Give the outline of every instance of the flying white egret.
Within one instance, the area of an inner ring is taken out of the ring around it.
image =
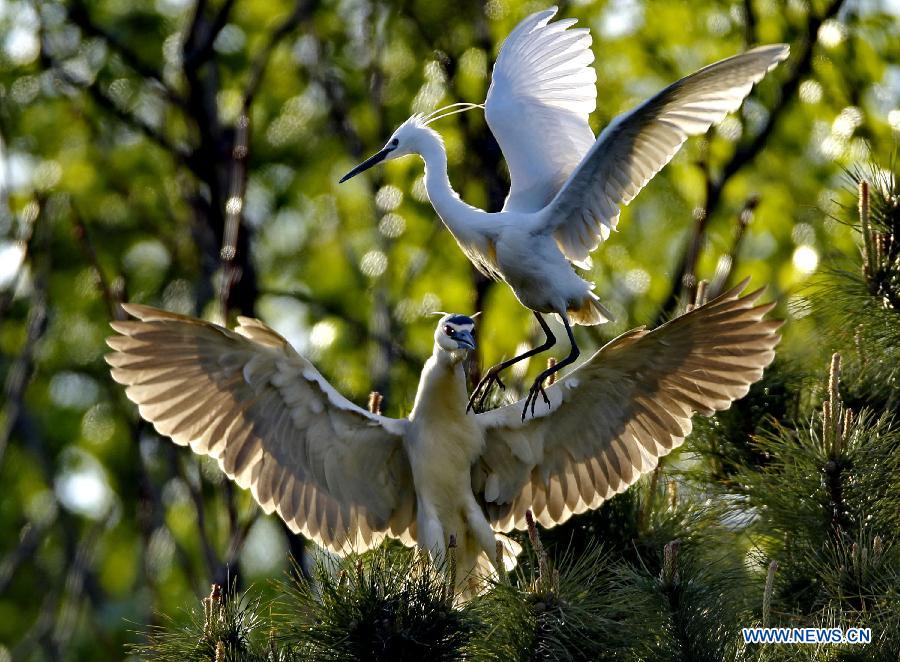
[[[548,23],[558,10],[554,7],[528,16],[510,33],[499,51],[484,107],[487,123],[502,149],[512,183],[502,211],[491,214],[466,204],[451,187],[447,173],[447,156],[440,136],[427,125],[439,119],[480,105],[459,103],[426,115],[414,114],[395,131],[383,149],[345,175],[341,183],[378,163],[417,153],[425,162],[425,189],[434,208],[472,263],[487,276],[507,282],[522,304],[533,311],[546,337],[543,344],[490,368],[471,396],[469,406],[481,408],[493,384],[505,387],[498,374],[517,362],[549,349],[557,342],[542,314],[556,314],[564,325],[571,348],[570,355],[536,377],[522,411],[523,420],[530,402],[532,414],[539,394],[550,404],[542,385],[551,374],[574,362],[580,354],[570,324],[595,325],[613,318],[593,292],[594,285],[581,278],[571,267],[590,268],[590,254],[617,225],[621,207],[631,201],[655,174],[670,161],[688,136],[701,134],[739,107],[755,83],[790,54],[787,44],[766,45],[712,64],[678,81],[630,111],[613,119],[596,140],[587,120],[597,103],[590,30],[569,28],[577,22],[574,18]]]
[[[440,557],[453,534],[457,541],[457,583],[465,592],[473,589],[468,579],[492,574],[500,539],[504,564],[514,566],[518,547],[502,534],[526,528],[527,509],[545,527],[557,525],[621,492],[655,467],[659,459],[680,445],[690,431],[692,414],[723,410],[747,392],[773,358],[780,322],[762,320],[773,304],[755,305],[759,292],[739,297],[744,284],[652,331],[634,329],[611,341],[580,367],[547,388],[550,410],[523,422],[518,412],[521,402],[473,416],[466,413],[467,395],[462,359],[474,345],[472,318],[446,314],[437,325],[433,352],[422,372],[414,405],[407,418],[397,419],[369,413],[343,397],[277,333],[255,319],[240,318],[234,332],[204,321],[133,304],[122,306],[138,320],[111,323],[120,335],[109,337],[111,374],[156,430],[197,453],[215,458],[226,475],[248,490],[266,513],[277,512],[290,528],[338,554],[371,549],[390,536]]]

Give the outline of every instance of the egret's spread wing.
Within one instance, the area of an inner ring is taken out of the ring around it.
[[[538,211],[550,201],[593,144],[595,137],[588,124],[588,116],[596,107],[596,73],[592,66],[591,36],[588,29],[567,29],[577,21],[570,19],[547,23],[557,12],[556,7],[530,15],[508,35],[502,46],[495,64],[485,106],[486,119],[503,152],[511,176],[511,187],[504,209],[515,211]]]
[[[495,530],[525,529],[525,512],[530,509],[545,527],[561,523],[572,515],[596,508],[605,500],[623,491],[656,466],[660,458],[679,446],[690,431],[693,413],[709,415],[745,395],[773,358],[781,322],[762,320],[774,304],[754,305],[760,291],[738,298],[746,283],[652,331],[634,329],[611,341],[580,367],[547,389],[552,409],[536,418],[521,422],[522,401],[478,416],[486,432],[486,450],[473,468],[473,488],[481,494]]]
[[[760,47],[710,65],[673,84],[631,111],[616,118],[604,130],[546,210],[547,230],[552,233],[566,256],[575,263],[583,262],[617,224],[620,208],[632,200],[654,175],[671,160],[688,136],[701,134],[739,107],[754,84],[790,54],[788,45],[778,44]]]
[[[113,322],[113,328],[120,334],[107,340],[115,352],[106,356],[114,380],[126,386],[126,395],[137,404],[142,417],[180,445],[189,445],[194,452],[215,458],[225,473],[243,488],[248,488],[266,513],[277,512],[293,531],[299,532],[338,553],[375,547],[385,535],[407,538],[414,518],[415,503],[411,475],[402,440],[407,421],[373,415],[343,398],[306,359],[295,352],[283,338],[257,320],[240,318],[236,333],[204,321],[136,305],[125,305],[125,310],[142,321]]]

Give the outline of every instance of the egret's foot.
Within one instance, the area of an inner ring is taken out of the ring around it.
[[[528,412],[530,404],[531,416],[534,417],[534,412],[536,404],[538,400],[539,393],[549,408],[551,407],[551,402],[545,390],[543,385],[545,378],[542,373],[535,381],[529,391],[522,413],[522,421],[524,421]]]
[[[480,381],[472,393],[466,408],[466,413],[473,409],[478,413],[483,412],[486,400],[495,385],[499,386],[501,390],[505,390],[506,386],[500,378],[499,374],[503,368],[500,365],[491,367],[486,374]]]

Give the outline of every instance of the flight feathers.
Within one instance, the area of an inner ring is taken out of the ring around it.
[[[582,365],[546,389],[553,407],[523,422],[520,416],[522,401],[481,414],[486,432],[486,450],[473,471],[473,483],[485,489],[488,513],[495,530],[525,529],[525,512],[531,509],[540,524],[553,527],[578,513],[595,508],[655,468],[660,458],[680,446],[690,431],[693,414],[711,415],[743,397],[773,359],[782,321],[763,319],[774,304],[755,304],[762,291],[740,296],[747,282],[651,331],[635,329],[609,342]]]

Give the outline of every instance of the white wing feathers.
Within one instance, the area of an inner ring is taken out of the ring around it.
[[[588,116],[596,107],[596,71],[590,66],[593,61],[590,32],[586,29],[567,29],[577,21],[570,19],[547,23],[557,12],[556,7],[527,16],[508,36],[502,46],[495,64],[485,106],[486,119],[503,152],[510,173],[511,187],[503,210],[532,212],[543,208],[553,197],[593,144],[594,136],[588,124]]]
[[[659,459],[680,445],[690,430],[693,413],[710,415],[744,396],[773,358],[781,322],[761,319],[775,304],[753,305],[761,291],[738,297],[747,282],[700,307],[651,331],[636,329],[614,339],[580,367],[547,389],[552,409],[522,423],[520,402],[477,416],[486,433],[486,451],[472,469],[473,488],[481,494],[492,526],[501,532],[526,528],[525,513],[530,508],[541,525],[550,527],[588,509],[597,508],[605,500],[626,489],[657,465]]]
[[[754,85],[789,54],[789,48],[785,43],[760,47],[710,65],[673,84],[631,111],[618,117],[605,128],[587,154],[545,210],[544,226],[554,237],[566,256],[574,263],[583,262],[616,225],[621,207],[630,202],[654,175],[670,161],[688,136],[701,134],[739,107]],[[542,142],[551,138],[537,137]]]
[[[224,472],[242,487],[247,488],[266,513],[276,511],[294,532],[300,532],[336,553],[373,548],[387,535],[412,543],[409,531],[415,520],[415,503],[411,473],[402,442],[407,422],[374,415],[352,404],[331,387],[311,363],[295,352],[282,337],[257,320],[241,318],[235,333],[211,323],[128,303],[124,310],[142,321],[113,322],[112,326],[120,335],[107,339],[114,352],[106,356],[114,379],[125,386],[127,395],[159,432],[201,454],[215,458]]]

